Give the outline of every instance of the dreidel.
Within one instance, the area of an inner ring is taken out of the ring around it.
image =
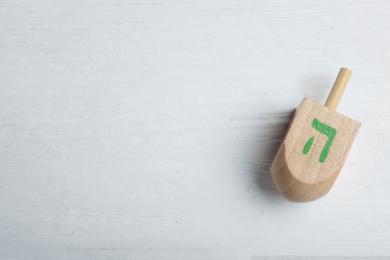
[[[326,195],[331,188],[340,172],[345,162],[361,124],[357,121],[347,117],[335,111],[339,103],[350,77],[352,72],[349,69],[341,68],[332,89],[324,106],[321,105],[309,99],[305,98],[295,112],[270,169],[271,175],[275,186],[280,193],[288,200],[298,202],[306,202],[314,200]]]

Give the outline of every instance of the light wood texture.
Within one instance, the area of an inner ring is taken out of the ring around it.
[[[336,110],[339,103],[341,99],[347,85],[352,73],[349,69],[345,68],[341,68],[339,72],[335,82],[327,99],[325,105],[328,109]]]
[[[277,190],[288,200],[299,202],[308,202],[319,198],[328,193],[341,170],[346,160],[352,145],[360,127],[360,123],[312,101],[308,99],[304,99],[296,112],[288,129],[273,163],[270,170]],[[326,127],[334,132],[334,136],[329,137],[326,133]],[[330,139],[332,144],[327,145]],[[327,153],[323,157],[323,152]]]
[[[390,1],[382,0],[293,0],[0,0],[0,260],[11,260],[287,260],[369,259],[390,259],[390,181],[389,176],[390,134]],[[363,123],[343,169],[329,194],[313,203],[292,203],[283,198],[274,187],[269,169],[295,109],[305,96],[321,104],[325,101],[340,66],[346,66],[354,72],[337,111]]]

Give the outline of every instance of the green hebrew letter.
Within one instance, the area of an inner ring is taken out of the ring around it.
[[[319,131],[320,133],[325,134],[328,138],[328,139],[320,155],[319,162],[323,163],[326,159],[333,141],[335,137],[337,132],[336,129],[319,121],[317,118],[314,118],[312,122],[312,127]],[[305,155],[309,152],[311,147],[314,140],[314,136],[313,135],[306,143],[303,149],[303,154],[306,154]]]

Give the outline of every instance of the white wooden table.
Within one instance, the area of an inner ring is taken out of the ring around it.
[[[0,0],[0,259],[284,259],[341,259],[358,256],[369,259],[390,257],[390,105],[390,2],[375,0],[314,1],[234,0],[229,1],[113,0]],[[292,112],[304,97],[323,103],[341,66],[349,67],[354,73],[338,111],[363,123],[346,165],[330,193],[320,200],[305,204],[288,203],[275,191],[268,170]]]

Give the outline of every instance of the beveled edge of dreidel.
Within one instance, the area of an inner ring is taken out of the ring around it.
[[[296,110],[270,169],[271,174],[275,187],[286,199],[296,202],[306,202],[315,200],[327,194],[333,185],[345,162],[361,124],[357,121],[347,117],[337,112],[332,109],[321,105],[309,99],[305,98],[297,110]],[[332,101],[336,103],[336,107],[342,95],[338,94],[338,97]],[[337,79],[331,92],[334,91],[340,93],[337,89]]]

